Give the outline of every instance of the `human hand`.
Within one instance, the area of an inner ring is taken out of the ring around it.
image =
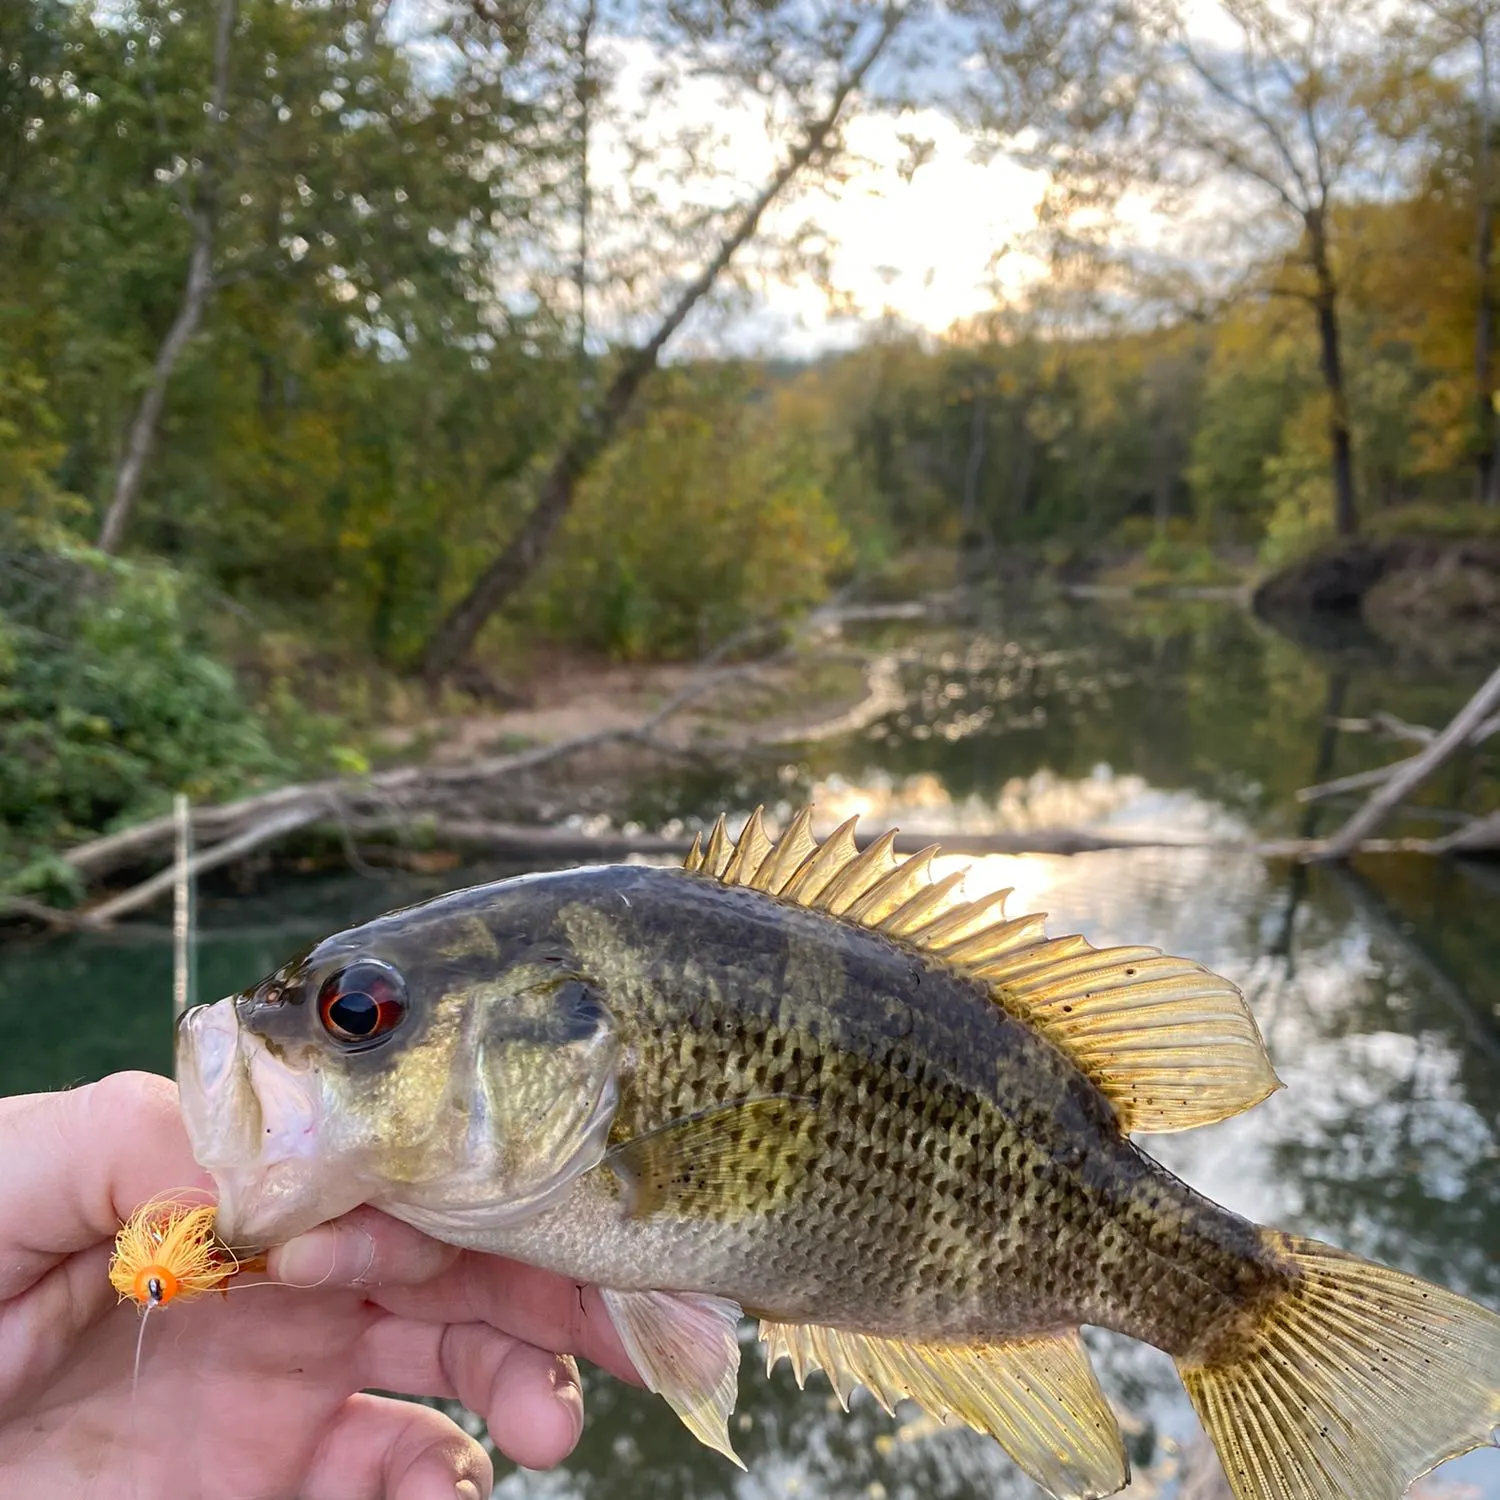
[[[23,1500],[68,1496],[104,1500],[465,1500],[488,1496],[493,1482],[489,1457],[475,1440],[435,1409],[360,1393],[368,1388],[456,1399],[485,1418],[497,1447],[524,1466],[546,1467],[561,1461],[577,1442],[583,1414],[575,1364],[562,1350],[585,1355],[628,1380],[636,1378],[593,1289],[498,1258],[458,1252],[370,1209],[361,1209],[271,1254],[268,1284],[234,1281],[226,1293],[150,1314],[137,1382],[131,1377],[140,1312],[117,1302],[106,1272],[119,1222],[152,1195],[212,1186],[190,1155],[171,1082],[147,1074],[119,1074],[73,1092],[0,1099],[0,1491]]]

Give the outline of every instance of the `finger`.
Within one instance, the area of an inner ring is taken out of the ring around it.
[[[303,1500],[477,1500],[492,1493],[493,1467],[482,1447],[446,1416],[432,1408],[383,1397],[356,1394],[343,1403],[321,1441],[299,1493]]]
[[[211,1179],[195,1164],[179,1114],[175,1086],[169,1080],[144,1073],[121,1073],[69,1092],[32,1095],[0,1100],[0,1159],[7,1165],[0,1177],[0,1300],[14,1296],[35,1282],[58,1258],[111,1239],[125,1218],[151,1196],[171,1191],[212,1191]]]
[[[495,1443],[512,1459],[529,1468],[549,1468],[566,1458],[578,1441],[583,1426],[583,1403],[576,1365],[570,1357],[539,1349],[481,1322],[446,1326],[386,1315],[373,1324],[362,1338],[357,1370],[360,1383],[403,1394],[456,1398],[485,1419]]]
[[[448,1326],[443,1337],[443,1364],[452,1377],[462,1405],[484,1416],[493,1442],[503,1453],[525,1468],[542,1469],[561,1463],[571,1453],[583,1431],[584,1409],[577,1367],[571,1356],[559,1355],[495,1332],[482,1324],[461,1324]]]
[[[406,1317],[441,1323],[486,1323],[536,1347],[580,1355],[634,1385],[641,1383],[596,1289],[558,1275],[505,1258],[468,1252],[439,1276],[415,1285],[379,1288],[369,1298],[383,1308]]]
[[[455,1262],[462,1253],[375,1209],[363,1207],[299,1236],[269,1253],[268,1272],[271,1278],[297,1286],[361,1287],[423,1282],[439,1274]]]
[[[70,1257],[41,1274],[21,1295],[0,1301],[0,1389],[17,1390],[46,1383],[75,1356],[75,1342],[119,1301],[108,1279],[109,1248],[101,1245]]]

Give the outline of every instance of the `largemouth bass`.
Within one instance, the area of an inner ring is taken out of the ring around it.
[[[1239,1500],[1396,1500],[1419,1473],[1493,1438],[1500,1415],[1500,1317],[1452,1293],[1307,1239],[1254,1225],[1197,1194],[1136,1147],[1131,1132],[1189,1129],[1249,1108],[1280,1086],[1243,996],[1200,965],[1146,948],[1095,949],[1080,937],[1046,938],[1040,916],[1004,917],[1002,896],[965,901],[959,874],[933,879],[935,849],[898,861],[889,834],[859,853],[850,823],[819,846],[805,812],[773,843],[756,814],[735,844],[721,822],[681,869],[613,865],[519,878],[451,894],[332,936],[241,995],[187,1013],[178,1041],[183,1110],[196,1155],[220,1187],[220,1232],[235,1245],[272,1245],[367,1201],[449,1243],[509,1255],[596,1285],[638,1369],[700,1439],[729,1455],[742,1312],[757,1316],[770,1363],[788,1356],[799,1380],[821,1367],[843,1401],[862,1383],[889,1409],[903,1397],[991,1434],[1055,1496],[1108,1496],[1129,1481],[1121,1437],[1079,1335],[1084,1323],[1114,1329],[1171,1353]]]

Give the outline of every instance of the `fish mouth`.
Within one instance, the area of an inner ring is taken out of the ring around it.
[[[238,1250],[263,1249],[278,1244],[364,1203],[376,1185],[325,1150],[326,1115],[317,1074],[293,1069],[240,1023],[232,997],[187,1011],[179,1024],[177,1050],[180,1108],[195,1159],[213,1177],[219,1194],[217,1229],[221,1239]]]

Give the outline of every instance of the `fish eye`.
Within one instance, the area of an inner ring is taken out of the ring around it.
[[[366,959],[337,972],[325,980],[319,989],[318,1014],[325,1033],[346,1048],[357,1048],[377,1042],[399,1026],[408,1009],[405,985],[399,973],[388,965]]]
[[[593,990],[580,980],[568,980],[558,986],[556,993],[558,1014],[563,1026],[563,1039],[567,1042],[583,1041],[595,1035],[608,1019],[608,1012]]]

